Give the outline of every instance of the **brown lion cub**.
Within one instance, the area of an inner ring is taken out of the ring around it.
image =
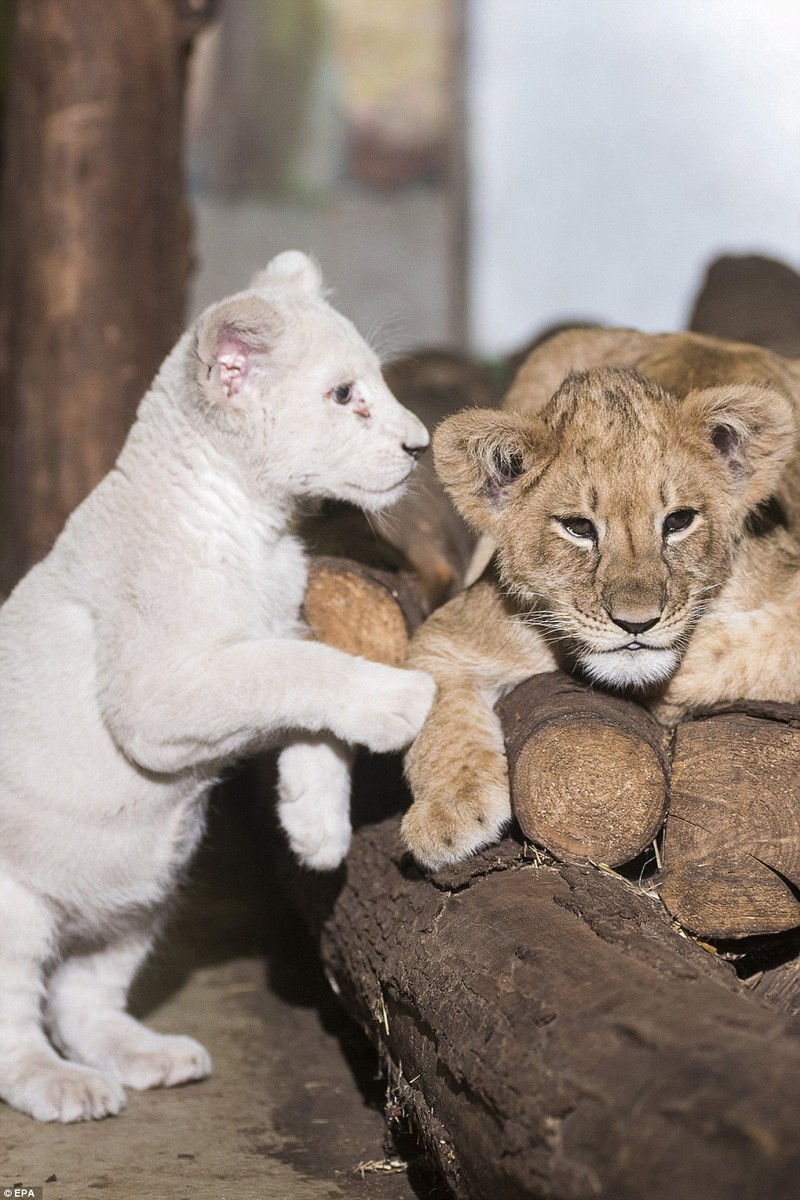
[[[689,707],[739,697],[794,702],[800,700],[800,458],[798,447],[800,360],[788,361],[762,349],[698,335],[583,329],[559,334],[535,350],[520,370],[501,411],[468,409],[440,424],[433,441],[436,469],[460,513],[482,536],[478,553],[492,560],[479,580],[432,615],[411,642],[410,664],[435,676],[438,697],[405,763],[415,800],[402,825],[406,842],[418,861],[435,870],[495,841],[512,814],[502,732],[492,707],[499,698],[530,675],[561,668],[641,700],[668,726]]]

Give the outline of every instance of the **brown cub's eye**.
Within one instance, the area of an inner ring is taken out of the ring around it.
[[[589,519],[577,517],[560,518],[560,524],[571,534],[575,537],[586,540],[597,541],[597,531],[595,525]]]
[[[341,405],[345,405],[352,399],[353,391],[353,387],[352,383],[345,383],[337,386],[331,393],[335,402]]]
[[[674,533],[683,531],[689,528],[693,522],[697,514],[696,510],[689,508],[683,508],[668,514],[663,523],[663,532],[665,536]]]

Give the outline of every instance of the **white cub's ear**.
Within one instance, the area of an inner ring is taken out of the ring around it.
[[[786,463],[796,446],[798,432],[794,408],[786,395],[772,389],[744,383],[691,391],[682,404],[682,414],[700,423],[702,435],[708,439],[728,470],[734,484],[736,494],[745,509],[749,510],[766,500],[774,493]]]
[[[432,443],[436,471],[458,510],[468,523],[478,530],[488,530],[496,523],[517,482],[525,476],[538,477],[552,453],[552,435],[538,418],[488,409],[466,409],[446,419],[435,430]]]
[[[279,254],[271,260],[267,267],[257,273],[251,281],[251,288],[257,288],[275,284],[284,285],[314,298],[320,298],[323,293],[323,280],[321,271],[317,263],[309,256],[299,250],[289,250]]]
[[[283,319],[277,307],[258,297],[244,296],[224,301],[202,317],[197,331],[198,380],[204,393],[219,403],[229,403],[236,400],[252,376],[268,366],[270,356],[280,338],[284,325]]]

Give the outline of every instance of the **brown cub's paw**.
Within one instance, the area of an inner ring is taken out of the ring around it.
[[[454,786],[448,788],[442,779],[437,781],[435,798],[417,784],[415,788],[416,800],[404,818],[401,829],[404,840],[417,862],[432,871],[457,862],[498,840],[511,817],[510,801],[504,758],[493,755],[497,760],[495,773],[472,771],[466,761],[458,771]]]

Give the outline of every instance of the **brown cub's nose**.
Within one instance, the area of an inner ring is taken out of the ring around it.
[[[624,630],[634,635],[640,634],[648,630],[657,624],[660,617],[660,615],[648,620],[642,621],[631,621],[615,615],[609,611],[610,619],[618,626]]]
[[[402,447],[404,451],[412,457],[412,459],[416,460],[424,453],[427,448],[427,444],[413,445],[406,444],[404,443]]]

